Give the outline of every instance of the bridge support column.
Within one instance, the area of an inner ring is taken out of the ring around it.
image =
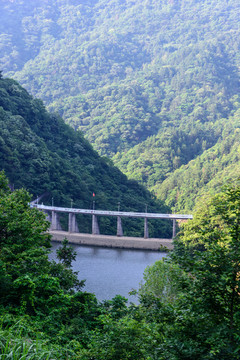
[[[76,214],[72,213],[69,213],[68,226],[68,232],[77,233],[79,232],[78,226],[76,220]]]
[[[52,211],[51,218],[51,224],[50,229],[53,230],[62,230],[61,227],[59,220],[58,215],[56,211]]]
[[[173,239],[176,235],[176,219],[173,219],[173,226],[172,237]]]
[[[148,228],[148,224],[147,217],[145,217],[144,220],[144,238],[148,238],[149,236]]]
[[[117,216],[117,236],[123,236],[123,232],[122,225],[121,217],[119,216]]]
[[[92,234],[94,235],[98,235],[100,234],[99,229],[98,223],[96,215],[92,215]]]

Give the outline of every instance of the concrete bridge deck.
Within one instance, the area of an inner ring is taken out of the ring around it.
[[[52,240],[61,242],[66,238],[68,239],[69,243],[83,245],[97,246],[106,247],[116,248],[131,249],[152,250],[159,251],[167,251],[173,249],[172,239],[165,239],[147,238],[149,239],[141,238],[120,236],[101,235],[77,233],[71,233],[63,231],[51,230],[50,233],[52,236]]]
[[[120,244],[119,247],[123,247],[122,243],[126,247],[130,247],[137,248],[134,246],[139,246],[139,248],[144,248],[144,246],[154,248],[158,247],[160,240],[160,245],[170,247],[169,243],[171,239],[149,239],[148,224],[148,219],[167,219],[173,221],[173,225],[172,238],[176,237],[176,220],[185,220],[192,219],[193,215],[181,214],[172,214],[150,213],[146,212],[142,213],[138,212],[109,211],[103,210],[95,210],[95,204],[93,209],[86,209],[68,208],[51,206],[40,205],[35,201],[31,202],[30,206],[38,209],[48,214],[48,219],[50,222],[50,231],[54,232],[57,231],[62,231],[59,217],[59,213],[68,213],[68,234],[79,234],[79,229],[76,217],[77,214],[92,215],[92,235],[84,235],[85,241],[91,242],[93,237],[97,237],[99,241],[107,243],[100,246],[118,246],[115,244]],[[122,217],[137,218],[144,218],[144,239],[136,238],[136,244],[134,238],[128,238],[123,236]],[[108,216],[117,218],[117,236],[113,237],[105,236],[100,234],[98,223],[98,216]],[[79,241],[82,241],[83,234],[79,236]],[[75,235],[71,235],[71,239],[76,239]],[[124,237],[120,242],[119,237]],[[129,239],[126,244],[125,239]],[[130,240],[132,245],[126,245],[130,243]]]

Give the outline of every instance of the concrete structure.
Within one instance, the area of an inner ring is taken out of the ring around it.
[[[68,231],[71,233],[79,233],[78,225],[76,221],[76,215],[72,213],[69,213],[68,226]]]
[[[49,218],[51,223],[50,228],[52,230],[62,230],[61,227],[59,220],[59,219],[58,215],[56,211],[51,211],[51,214]]]
[[[111,211],[83,209],[67,208],[50,206],[40,205],[34,202],[29,205],[50,214],[52,215],[49,218],[51,223],[50,230],[53,231],[57,230],[61,230],[60,221],[59,223],[58,214],[61,213],[69,213],[68,230],[69,233],[77,233],[79,232],[76,220],[76,214],[83,214],[92,216],[92,235],[100,235],[97,216],[112,216],[117,217],[117,237],[123,237],[123,231],[121,218],[125,217],[144,218],[144,238],[147,239],[149,238],[148,227],[148,219],[169,219],[173,221],[173,228],[172,239],[176,236],[176,219],[185,220],[194,218],[192,215],[176,214],[170,214],[148,213],[131,212]]]
[[[68,239],[69,243],[88,246],[95,246],[115,248],[147,250],[162,251],[166,252],[167,251],[173,249],[172,239],[155,239],[153,238],[149,239],[132,237],[128,237],[122,236],[123,237],[116,236],[102,235],[98,235],[78,233],[72,233],[61,231],[49,231],[52,236],[52,240],[56,241],[61,242],[66,238]]]
[[[122,235],[123,237],[123,233],[122,224],[121,217],[119,216],[117,216],[117,236],[121,237]]]

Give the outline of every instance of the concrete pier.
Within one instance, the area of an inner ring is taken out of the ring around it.
[[[76,215],[72,213],[69,213],[68,229],[69,232],[73,233],[77,233],[79,232],[78,225],[76,221]]]
[[[149,238],[148,225],[148,221],[146,217],[144,219],[144,237],[145,239]]]
[[[123,233],[122,224],[121,218],[119,215],[117,218],[117,236],[121,237],[122,235],[123,237]]]
[[[59,220],[58,213],[55,211],[51,211],[51,224],[50,229],[53,230],[62,230],[61,227]]]
[[[98,235],[78,233],[72,233],[61,231],[49,231],[52,236],[52,240],[57,241],[63,241],[66,237],[70,243],[82,245],[96,246],[105,247],[115,248],[134,249],[148,250],[163,251],[167,251],[173,249],[172,239],[158,239],[152,238],[148,239],[132,237],[102,235]]]
[[[174,238],[176,235],[176,219],[173,219],[173,232],[172,237]]]
[[[96,235],[100,234],[98,222],[97,217],[96,215],[92,215],[92,234],[95,235]]]

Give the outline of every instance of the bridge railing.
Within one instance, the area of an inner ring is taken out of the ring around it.
[[[67,208],[63,207],[49,206],[33,203],[32,202],[30,206],[51,214],[49,218],[51,225],[50,230],[59,230],[61,229],[58,217],[58,213],[69,213],[68,230],[70,232],[79,232],[76,220],[76,214],[92,215],[92,234],[96,235],[99,234],[99,228],[97,218],[97,216],[110,216],[117,217],[117,236],[123,236],[123,231],[121,219],[122,217],[137,218],[144,218],[144,237],[147,238],[149,237],[148,230],[148,219],[168,219],[173,221],[173,230],[172,237],[176,237],[176,220],[184,220],[193,219],[193,215],[181,214],[162,214],[158,213],[138,212],[109,211],[102,210],[88,209]]]

